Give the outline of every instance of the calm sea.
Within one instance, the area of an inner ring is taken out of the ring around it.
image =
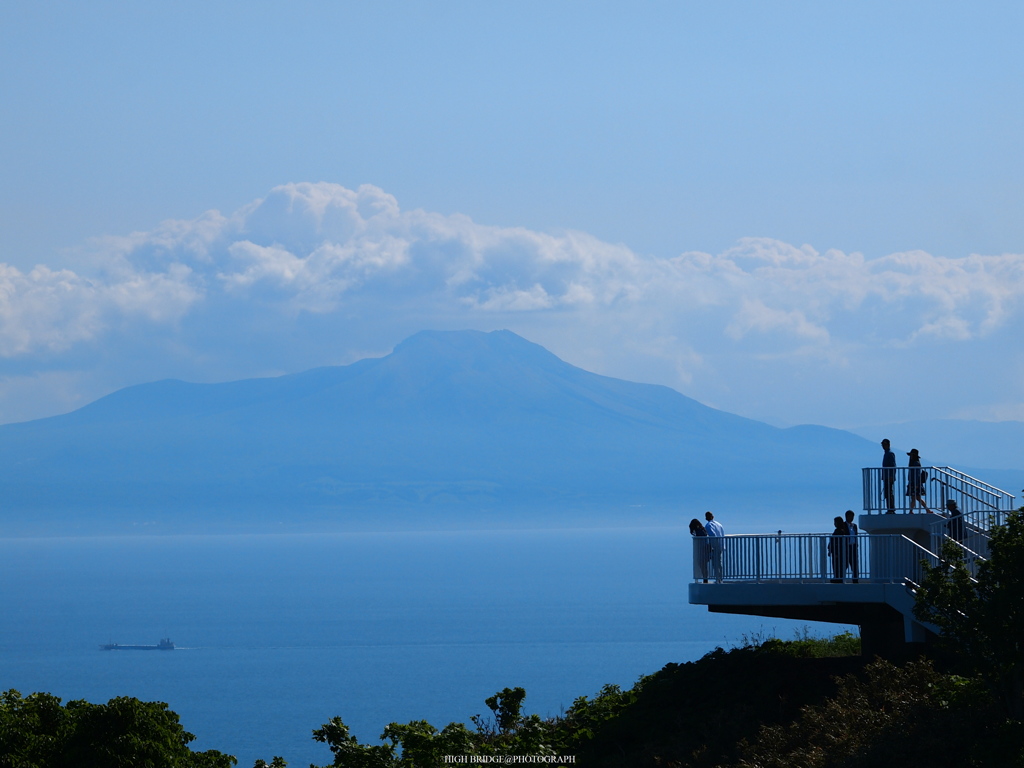
[[[712,614],[686,603],[690,540],[684,528],[649,528],[302,535],[0,539],[0,688],[51,692],[66,700],[82,698],[101,703],[119,694],[167,702],[196,737],[193,749],[215,748],[236,755],[242,767],[282,754],[293,765],[330,763],[329,749],[310,740],[311,730],[339,715],[362,741],[375,741],[388,722],[426,719],[438,727],[487,711],[482,700],[504,687],[524,686],[527,711],[552,716],[609,682],[627,687],[667,663],[694,660],[715,647],[738,644],[745,633],[792,637],[803,623]],[[162,637],[170,637],[181,650],[170,652],[103,652],[101,642],[154,644]],[[843,629],[822,624],[817,634]]]

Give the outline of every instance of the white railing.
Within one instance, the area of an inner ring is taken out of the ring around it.
[[[921,560],[933,565],[939,563],[936,556],[909,538],[898,534],[845,536],[833,536],[829,534],[756,534],[719,537],[693,537],[693,577],[696,582],[812,583],[849,582],[855,579],[862,583],[920,583],[922,575]]]
[[[950,467],[898,467],[890,468],[872,467],[862,469],[864,511],[868,513],[916,513],[945,510],[946,501],[953,500],[964,513],[978,517],[974,524],[987,530],[990,525],[1004,522],[1006,514],[1015,508],[1013,495]]]
[[[972,576],[976,577],[979,564],[989,557],[989,549],[990,529],[997,519],[1002,521],[1003,515],[997,518],[994,514],[977,512],[963,515],[959,520],[952,516],[938,520],[931,525],[931,552],[941,553],[943,544],[947,541],[952,541],[960,551],[967,567]]]

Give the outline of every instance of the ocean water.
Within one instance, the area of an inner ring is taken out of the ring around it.
[[[740,644],[744,635],[793,636],[805,623],[713,614],[685,602],[690,573],[690,537],[684,528],[640,528],[300,535],[0,539],[0,687],[100,702],[122,695],[167,702],[196,737],[193,749],[217,749],[237,756],[241,767],[280,754],[293,765],[330,764],[329,748],[311,741],[311,730],[339,715],[362,741],[375,742],[386,724],[424,718],[438,727],[487,712],[482,700],[504,687],[524,686],[526,711],[556,716],[581,695],[593,696],[606,682],[626,687],[669,662],[690,662],[716,647]],[[153,644],[169,636],[180,649],[173,652],[99,651],[102,642]],[[825,635],[845,627],[814,625],[811,632]]]

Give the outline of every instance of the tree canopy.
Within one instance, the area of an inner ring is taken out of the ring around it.
[[[934,624],[942,631],[942,643],[955,653],[966,667],[988,682],[1001,696],[1009,716],[1017,720],[1024,720],[1024,508],[1010,514],[1005,523],[991,528],[987,557],[977,563],[977,576],[973,577],[966,558],[975,556],[952,541],[945,541],[939,565],[925,568],[925,576],[916,597],[915,614],[919,620]]]
[[[0,694],[0,768],[229,768],[237,763],[235,758],[217,751],[193,752],[187,746],[195,737],[180,725],[178,715],[161,702],[145,702],[129,697],[117,697],[104,704],[93,704],[83,700],[73,700],[62,706],[60,698],[47,693],[34,693],[24,697],[13,689]]]

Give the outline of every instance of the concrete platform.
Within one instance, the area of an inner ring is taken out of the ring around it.
[[[691,604],[707,605],[710,612],[728,613],[858,625],[861,629],[863,652],[867,655],[887,655],[901,650],[905,643],[921,643],[930,640],[934,634],[932,629],[913,619],[914,596],[905,585],[893,583],[812,583],[788,581],[763,582],[691,583],[688,587],[688,599]]]

